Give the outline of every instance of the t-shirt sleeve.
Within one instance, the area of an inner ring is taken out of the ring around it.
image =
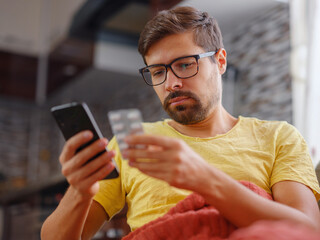
[[[318,201],[320,198],[320,190],[318,181],[316,177],[315,170],[311,158],[309,154],[307,145],[305,141],[301,135],[296,128],[291,125],[287,123],[283,123],[282,127],[279,129],[276,140],[276,145],[275,160],[271,176],[271,186],[278,182],[288,180],[299,182],[311,188],[316,197]]]
[[[96,201],[104,208],[110,219],[116,214],[124,207],[125,203],[125,191],[122,185],[121,174],[121,155],[115,139],[114,137],[108,145],[108,150],[115,150],[116,152],[115,160],[119,170],[120,176],[114,179],[103,180],[99,181],[100,188],[98,193],[94,196],[94,200]]]

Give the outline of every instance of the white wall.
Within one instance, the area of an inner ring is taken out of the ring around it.
[[[66,1],[60,0],[8,0],[0,0],[0,49],[30,55],[37,55],[46,52],[60,39],[65,36],[74,12],[86,0],[70,0]]]
[[[40,18],[41,0],[30,0],[26,1],[20,0],[0,0],[0,49],[4,49],[9,50],[15,52],[19,52],[34,55],[38,52],[39,39],[38,38],[40,26]]]
[[[117,71],[121,73],[125,73],[135,75],[139,75],[138,69],[144,67],[145,65],[142,58],[137,49],[137,47],[134,47],[120,44],[104,42],[97,42],[95,46],[94,61],[94,67],[100,69],[106,70]]]
[[[320,124],[320,109],[319,105],[320,101],[320,83],[319,79],[320,73],[320,31],[320,2],[317,0],[302,1],[298,0],[291,0],[290,4],[291,8],[291,45],[292,49],[291,60],[291,69],[293,81],[293,93],[294,124],[299,130],[307,141],[312,159],[315,166],[320,162]]]
[[[306,120],[305,127],[307,140],[310,148],[314,164],[315,165],[320,162],[320,95],[320,83],[319,79],[320,73],[320,10],[320,4],[319,0],[309,0],[309,25],[308,58],[307,77],[306,100]]]

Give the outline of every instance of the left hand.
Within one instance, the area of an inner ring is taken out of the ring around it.
[[[199,155],[195,152],[182,140],[162,136],[142,135],[133,135],[126,138],[127,143],[130,145],[134,145],[141,144],[147,147],[144,149],[137,149],[131,148],[122,152],[124,158],[129,159],[129,165],[138,169],[142,172],[152,177],[166,181],[172,186],[189,190],[195,191],[208,174],[208,170],[212,167]],[[139,159],[150,159],[150,161],[139,161]]]

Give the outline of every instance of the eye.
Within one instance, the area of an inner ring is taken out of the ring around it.
[[[184,63],[180,64],[179,68],[180,66],[180,70],[181,68],[182,70],[190,68],[194,66],[194,63],[192,62],[187,62],[189,63]]]
[[[195,69],[193,68],[197,66],[197,64],[194,58],[192,57],[185,57],[187,58],[179,59],[179,60],[175,62],[173,66],[175,70],[180,71],[184,71],[193,69]]]
[[[162,74],[165,72],[162,70],[160,70],[155,72],[154,71],[153,76],[157,76]]]
[[[150,70],[152,77],[158,77],[163,75],[164,73],[165,75],[165,69],[161,68],[157,69],[154,69]]]

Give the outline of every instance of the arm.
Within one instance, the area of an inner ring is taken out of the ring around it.
[[[310,189],[304,185],[297,182],[287,181],[279,182],[272,187],[273,195],[275,201],[271,201],[263,198],[236,182],[232,179],[228,180],[224,176],[221,180],[225,181],[225,185],[215,188],[216,187],[211,188],[212,191],[201,189],[204,192],[204,196],[208,202],[215,206],[226,218],[239,227],[244,227],[249,225],[258,220],[287,220],[308,226],[314,229],[319,229],[320,225],[320,220],[319,211],[315,197]],[[213,191],[218,191],[219,196],[217,200],[217,194]]]
[[[93,200],[88,214],[86,220],[83,231],[81,237],[81,239],[85,240],[87,239],[91,239],[95,234],[101,227],[106,220],[110,218],[109,217],[102,206],[97,202]]]
[[[75,190],[70,187],[61,201],[59,205],[55,211],[47,218],[42,227],[41,232],[41,239],[45,240],[46,239],[91,239],[94,235],[100,228],[108,217],[101,205],[93,200],[89,200],[81,201]]]
[[[92,134],[87,131],[76,135],[67,141],[60,156],[60,160],[62,167],[62,172],[69,182],[70,186],[56,210],[47,218],[42,227],[41,232],[41,237],[43,240],[50,239],[75,239],[80,240],[83,233],[86,239],[93,235],[101,226],[108,217],[104,210],[99,204],[92,200],[94,195],[98,192],[99,188],[98,181],[111,172],[114,167],[111,162],[111,158],[114,156],[114,152],[106,152],[94,160],[86,164],[87,160],[94,156],[105,148],[107,144],[106,138],[98,140],[75,155],[77,148],[87,142],[92,138]]]
[[[214,206],[230,221],[239,227],[247,226],[258,220],[288,220],[303,224],[313,228],[319,228],[320,218],[315,197],[310,189],[304,185],[296,182],[285,181],[275,184],[272,189],[275,202],[265,199],[251,191],[223,172],[210,165],[181,140],[169,138],[143,135],[145,136],[134,136],[127,139],[129,144],[144,144],[158,147],[149,147],[148,150],[129,150],[123,153],[124,157],[130,158],[130,165],[151,176],[166,181],[171,185],[176,187],[190,190],[201,194],[206,200],[210,204]],[[136,161],[139,158],[148,158],[153,159],[152,163]]]

